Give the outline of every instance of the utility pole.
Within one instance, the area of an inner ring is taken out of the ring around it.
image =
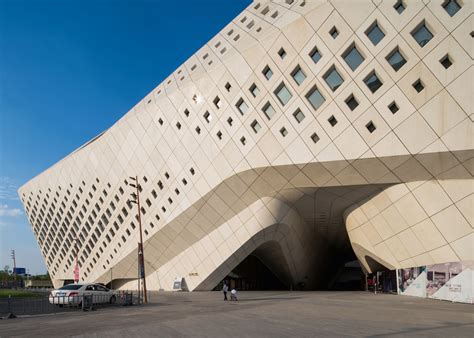
[[[134,177],[128,177],[136,184],[130,183],[128,184],[136,189],[136,193],[131,193],[132,198],[133,199],[129,200],[137,205],[139,229],[138,257],[138,265],[139,285],[138,283],[139,300],[140,302],[140,279],[143,283],[143,291],[144,303],[147,304],[147,294],[145,273],[144,258],[144,252],[142,231],[141,216],[141,211],[139,195],[141,188],[140,184],[139,186],[138,176]]]
[[[13,267],[14,283],[14,287],[15,289],[17,285],[16,274],[16,262],[15,251],[13,248],[11,251],[11,257],[13,260]]]

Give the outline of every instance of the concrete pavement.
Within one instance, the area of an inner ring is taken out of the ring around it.
[[[276,291],[254,292],[239,292],[239,302],[223,302],[221,292],[169,293],[163,292],[152,294],[151,303],[145,306],[110,308],[85,313],[81,312],[42,316],[0,321],[0,336],[50,336],[120,337],[155,336],[210,336],[214,337],[233,336],[250,336],[267,337],[284,336],[313,337],[318,336],[347,337],[394,337],[399,336],[472,337],[474,306],[466,304],[455,304],[447,302],[403,296],[372,294],[365,292],[296,292]]]

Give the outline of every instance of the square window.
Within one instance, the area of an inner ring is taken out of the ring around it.
[[[212,115],[208,112],[210,111],[206,111],[203,116],[207,123],[211,123],[210,122],[212,119]]]
[[[316,86],[314,86],[308,93],[306,96],[307,99],[315,110],[316,110],[325,102],[325,98],[324,97],[320,92]]]
[[[357,100],[356,99],[352,93],[345,101],[345,102],[351,110],[352,111],[357,108],[357,107],[359,104]]]
[[[261,129],[261,125],[259,124],[257,120],[255,120],[251,123],[251,127],[256,134],[257,134],[260,129]]]
[[[179,131],[181,129],[181,125],[180,122],[178,122],[177,121],[176,126]]]
[[[278,54],[282,60],[283,59],[284,59],[287,54],[284,48],[280,48],[279,52],[278,50]]]
[[[433,37],[433,35],[430,30],[426,27],[425,21],[424,21],[416,27],[411,33],[411,34],[420,46],[420,47],[424,47]]]
[[[453,17],[461,8],[457,0],[446,0],[442,6],[451,17]]]
[[[237,103],[236,106],[239,111],[242,114],[240,115],[244,115],[245,111],[246,113],[248,109],[248,106],[243,99],[244,98],[240,98]]]
[[[353,43],[344,53],[342,56],[348,65],[353,71],[357,69],[360,64],[365,60],[356,47]]]
[[[388,106],[389,110],[393,113],[391,114],[395,114],[399,109],[399,108],[395,101],[394,101]]]
[[[278,11],[276,11],[270,16],[275,19],[278,15],[279,14]]]
[[[417,81],[412,84],[412,85],[418,93],[422,91],[423,91],[424,87],[424,86],[420,79],[417,80]]]
[[[288,133],[287,129],[284,127],[280,129],[280,132],[283,137],[285,137]]]
[[[373,133],[376,129],[376,128],[373,122],[371,120],[366,126],[366,127],[370,133]]]
[[[249,90],[253,97],[256,97],[260,92],[258,88],[255,83],[253,84],[252,84],[250,88],[249,89]]]
[[[230,92],[231,86],[229,82],[228,81],[225,85],[225,89],[229,92]]]
[[[339,34],[339,33],[336,27],[334,25],[329,32],[329,33],[333,39],[336,39]]]
[[[325,73],[323,77],[326,82],[333,92],[341,85],[344,81],[340,75],[337,71],[334,65]]]
[[[338,122],[336,118],[335,118],[333,114],[328,120],[328,121],[333,128]]]
[[[188,111],[190,110],[186,109],[184,111],[185,116],[188,117],[189,117],[190,112]]]
[[[273,74],[273,73],[269,66],[266,66],[262,72],[266,79],[269,80],[270,80]]]
[[[322,56],[317,48],[318,47],[314,47],[310,53],[309,55],[315,64],[320,60]]]
[[[381,30],[380,26],[379,26],[377,21],[375,21],[369,28],[365,33],[374,45],[376,45],[385,37],[385,33]]]
[[[222,135],[223,135],[221,131],[218,131],[217,134],[216,134],[219,139],[222,140]]]
[[[298,123],[301,123],[303,119],[304,121],[305,116],[303,112],[298,108],[293,114],[294,117]]]
[[[300,66],[298,65],[293,71],[291,74],[291,75],[295,81],[298,85],[301,85],[304,80],[305,80],[306,76],[303,71],[302,71]]]
[[[397,47],[385,58],[395,71],[397,71],[407,62],[406,60],[401,53],[398,47]]]
[[[394,7],[395,10],[400,14],[404,11],[406,7],[405,6],[402,0],[398,0],[393,7]]]
[[[273,107],[270,103],[271,102],[267,102],[263,108],[264,109],[262,109],[268,120],[272,120],[271,119],[275,114],[276,113]]]
[[[287,104],[292,97],[292,95],[283,82],[277,87],[277,88],[274,92],[280,102],[283,106]]]
[[[202,133],[201,132],[201,130],[199,126],[198,125],[195,129],[195,130],[197,133],[198,134]]]
[[[452,62],[448,54],[446,54],[440,61],[440,62],[446,70],[447,69],[452,65]]]
[[[190,172],[193,176],[195,173],[195,172],[194,168],[191,167],[190,170]]]
[[[163,125],[163,121],[160,117],[158,121],[160,125]]]
[[[311,136],[311,140],[315,143],[316,143],[320,140],[319,136],[315,133],[314,132]]]
[[[383,84],[379,78],[378,77],[375,71],[372,71],[364,80],[365,83],[372,93],[375,93]]]
[[[230,116],[227,120],[227,123],[230,125],[228,126],[232,126],[233,120]]]
[[[246,138],[245,137],[241,137],[240,140],[240,141],[242,144],[243,145],[247,144],[246,143]]]

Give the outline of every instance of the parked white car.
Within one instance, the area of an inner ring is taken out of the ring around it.
[[[74,305],[81,306],[83,299],[83,295],[92,296],[92,301],[94,304],[115,303],[117,296],[115,292],[99,284],[87,283],[81,283],[77,284],[69,284],[52,291],[49,296],[49,303],[57,305]]]

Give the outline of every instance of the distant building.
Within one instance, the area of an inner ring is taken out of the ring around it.
[[[241,278],[261,261],[286,287],[323,288],[344,264],[357,258],[365,272],[441,263],[473,260],[473,177],[474,172],[473,127],[473,64],[472,1],[315,1],[255,1],[110,128],[20,188],[19,193],[55,286],[73,278],[77,240],[81,280],[107,283],[112,279],[114,287],[132,288],[136,287],[138,227],[136,206],[130,202],[129,176],[138,175],[140,181],[147,281],[150,290],[171,290],[175,281],[184,279],[189,290],[211,290],[227,276]],[[237,273],[232,272],[250,256],[255,258]]]
[[[49,280],[25,280],[25,287],[28,288],[52,288],[53,286],[52,282]]]

